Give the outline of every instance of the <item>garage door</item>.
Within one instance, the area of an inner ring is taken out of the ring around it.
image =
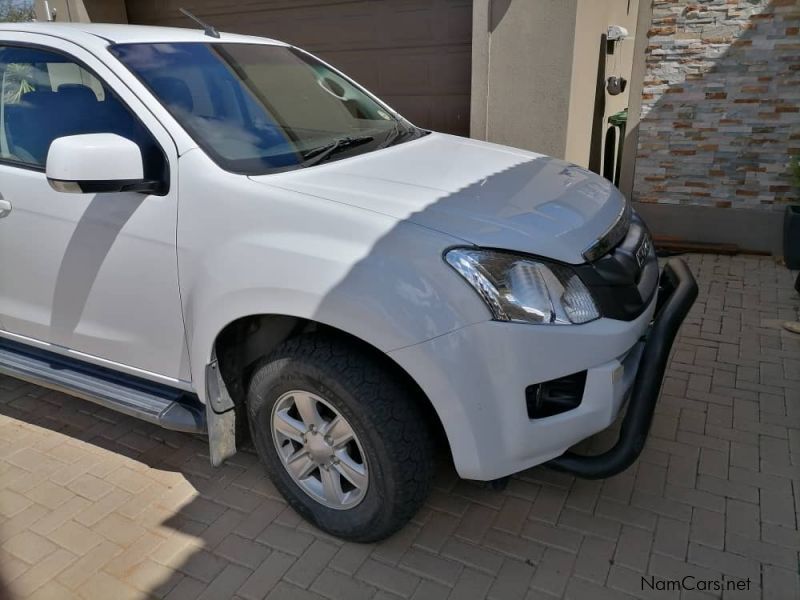
[[[233,3],[228,0],[183,0],[179,2],[160,0],[127,0],[129,23],[177,26],[189,26],[190,22],[177,12],[181,5],[221,30],[270,37],[291,43],[313,52],[343,71],[372,91],[413,122],[422,127],[468,136],[470,95],[472,0],[363,0],[353,1],[331,0],[247,0]]]

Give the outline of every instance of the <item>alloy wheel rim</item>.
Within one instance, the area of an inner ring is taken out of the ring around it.
[[[343,510],[352,508],[362,501],[368,488],[369,478],[366,456],[353,428],[337,409],[320,396],[304,390],[292,390],[281,395],[274,405],[271,418],[271,429],[275,447],[285,469],[295,483],[308,495],[316,501],[332,509]]]

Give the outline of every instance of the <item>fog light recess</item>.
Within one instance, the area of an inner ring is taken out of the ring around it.
[[[527,412],[530,419],[539,419],[552,416],[566,412],[580,406],[585,386],[587,371],[583,371],[560,378],[528,386],[525,391]]]

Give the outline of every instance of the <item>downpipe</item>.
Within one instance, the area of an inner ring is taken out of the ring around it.
[[[568,452],[546,463],[549,467],[588,479],[607,478],[622,472],[634,463],[643,449],[649,432],[671,349],[678,330],[698,295],[698,287],[686,263],[680,259],[671,259],[667,263],[660,277],[656,314],[649,331],[617,442],[612,448],[602,454],[589,456]]]

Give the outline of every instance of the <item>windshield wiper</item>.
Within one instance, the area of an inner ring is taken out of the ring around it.
[[[408,127],[402,127],[401,121],[396,120],[393,128],[385,139],[380,145],[379,148],[385,148],[397,142],[400,137],[414,133],[417,129],[412,126]]]
[[[304,167],[312,166],[325,160],[336,152],[346,148],[367,143],[373,140],[374,136],[365,136],[349,137],[350,136],[337,139],[330,143],[306,151],[303,155],[303,162],[300,164]]]

